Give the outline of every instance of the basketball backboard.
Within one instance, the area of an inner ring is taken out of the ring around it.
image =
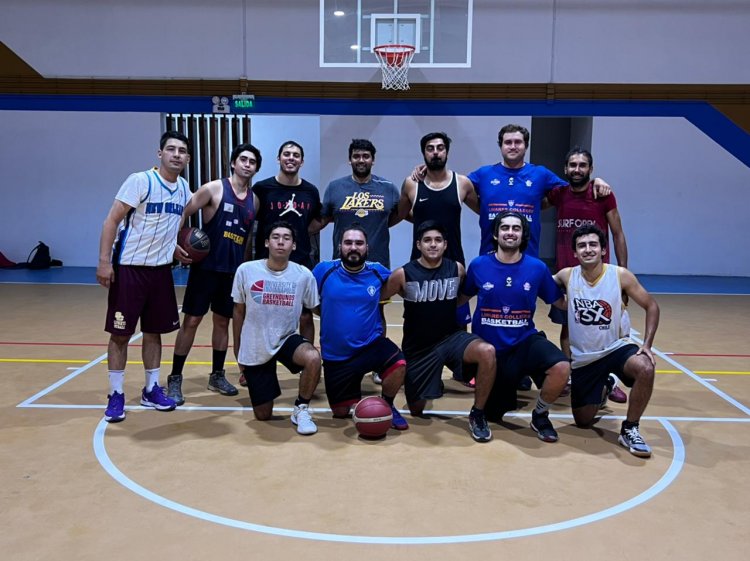
[[[416,47],[411,67],[471,68],[471,39],[473,0],[320,0],[320,67],[376,67],[377,63],[373,51],[374,46],[386,44],[408,44]]]

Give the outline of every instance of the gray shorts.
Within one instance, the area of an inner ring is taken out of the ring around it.
[[[406,357],[406,374],[404,386],[407,402],[412,403],[422,400],[435,399],[442,396],[442,369],[446,366],[453,372],[453,377],[468,381],[476,375],[476,365],[464,365],[463,356],[468,345],[480,337],[463,331],[457,331],[441,341],[433,347],[424,352]]]

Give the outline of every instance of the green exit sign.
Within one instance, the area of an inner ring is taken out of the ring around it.
[[[254,108],[255,100],[254,95],[232,95],[232,113],[240,113],[251,112]]]

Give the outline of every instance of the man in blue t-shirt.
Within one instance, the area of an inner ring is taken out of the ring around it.
[[[530,226],[523,214],[513,211],[503,211],[493,219],[492,226],[495,251],[475,258],[469,266],[463,286],[459,304],[477,295],[477,303],[472,322],[472,332],[493,345],[496,349],[497,363],[496,379],[485,409],[487,419],[499,421],[506,412],[517,409],[517,385],[527,373],[541,389],[532,416],[531,427],[544,442],[555,442],[559,438],[549,419],[549,407],[559,396],[566,384],[571,371],[569,359],[541,333],[536,330],[533,321],[537,296],[549,304],[554,303],[564,309],[564,298],[544,263],[538,259],[524,253],[530,238]]]
[[[367,261],[368,248],[366,231],[359,224],[353,224],[343,231],[339,248],[340,259],[321,262],[313,270],[320,295],[320,304],[314,311],[320,315],[320,340],[326,392],[334,417],[347,417],[351,407],[361,399],[361,382],[367,372],[378,372],[382,380],[382,398],[390,404],[393,416],[392,427],[398,430],[407,430],[409,425],[392,403],[405,380],[405,358],[399,347],[384,335],[384,328],[378,307],[382,288],[391,272],[381,264]]]
[[[524,161],[530,138],[529,132],[524,126],[509,124],[501,128],[498,134],[498,141],[503,162],[484,166],[472,172],[467,176],[473,185],[479,200],[479,220],[481,232],[480,255],[494,251],[492,224],[493,220],[501,211],[512,210],[522,215],[529,221],[530,231],[528,247],[524,253],[533,257],[538,257],[541,226],[540,214],[546,194],[554,188],[567,185],[567,181],[559,177],[544,166],[538,166]],[[595,188],[598,196],[603,196],[610,193],[610,187],[600,179],[595,179]]]

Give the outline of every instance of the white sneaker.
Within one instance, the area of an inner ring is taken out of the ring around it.
[[[298,434],[309,435],[317,433],[317,427],[312,419],[310,410],[308,404],[302,404],[298,406],[295,406],[291,418],[292,423],[296,425]]]
[[[378,385],[382,385],[382,379],[378,373],[374,371],[372,373],[372,379],[374,383]]]

